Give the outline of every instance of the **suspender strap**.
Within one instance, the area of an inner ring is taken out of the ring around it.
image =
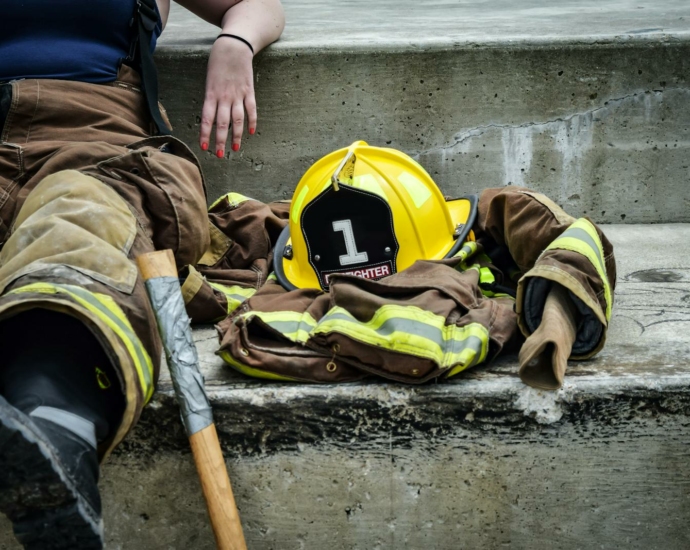
[[[137,7],[135,17],[135,24],[138,28],[136,38],[138,42],[138,48],[143,91],[145,96],[149,112],[159,135],[171,135],[171,130],[164,121],[158,105],[158,82],[157,73],[150,47],[153,33],[158,22],[158,17],[154,0],[137,0]]]

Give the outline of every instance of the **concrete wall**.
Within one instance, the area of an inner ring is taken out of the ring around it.
[[[600,222],[631,223],[690,221],[690,108],[690,43],[682,41],[633,41],[610,44],[534,46],[465,46],[452,49],[397,49],[370,51],[306,51],[276,50],[260,56],[256,63],[257,99],[260,110],[257,136],[245,138],[240,153],[228,153],[229,161],[198,151],[198,127],[206,65],[205,54],[164,49],[159,56],[162,93],[177,132],[199,152],[209,183],[209,194],[213,197],[232,189],[266,201],[290,198],[298,180],[311,163],[330,151],[358,139],[407,151],[426,167],[446,194],[456,195],[507,183],[526,185],[547,193],[575,215],[587,215]]]

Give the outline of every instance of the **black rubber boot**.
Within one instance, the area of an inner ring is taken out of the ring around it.
[[[91,445],[64,428],[43,419],[32,419],[9,404],[0,396],[0,509],[13,523],[15,535],[25,548],[35,550],[100,549],[104,546],[100,499],[97,486],[98,474],[98,459],[96,451]]]
[[[115,371],[101,346],[85,325],[73,317],[46,310],[37,309],[21,313],[0,324],[0,486],[0,510],[13,521],[15,534],[25,548],[38,550],[99,549],[103,547],[103,532],[100,497],[97,486],[99,471],[96,443],[104,440],[119,423],[125,402]]]

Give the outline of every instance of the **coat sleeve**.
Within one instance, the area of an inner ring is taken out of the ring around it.
[[[187,311],[193,322],[198,323],[216,322],[232,313],[264,284],[269,276],[274,244],[287,222],[289,204],[281,202],[265,204],[236,193],[228,193],[213,203],[208,213],[211,244],[196,266],[188,266],[180,273],[184,278],[182,289]]]
[[[559,284],[567,289],[579,312],[577,336],[571,355],[572,359],[585,359],[593,356],[603,347],[613,304],[616,270],[612,246],[601,230],[588,218],[575,219],[544,195],[523,188],[506,187],[485,190],[480,197],[476,230],[477,240],[488,250],[507,252],[517,266],[519,277],[515,307],[521,332],[527,337],[540,325],[547,295],[553,284]]]

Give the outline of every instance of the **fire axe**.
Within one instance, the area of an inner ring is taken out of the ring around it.
[[[171,249],[140,255],[137,260],[157,321],[183,423],[189,439],[216,541],[218,550],[246,550],[246,545],[229,478],[212,415],[212,410],[205,390],[203,377],[200,372],[197,352],[192,336],[189,317],[186,312],[173,255]]]

